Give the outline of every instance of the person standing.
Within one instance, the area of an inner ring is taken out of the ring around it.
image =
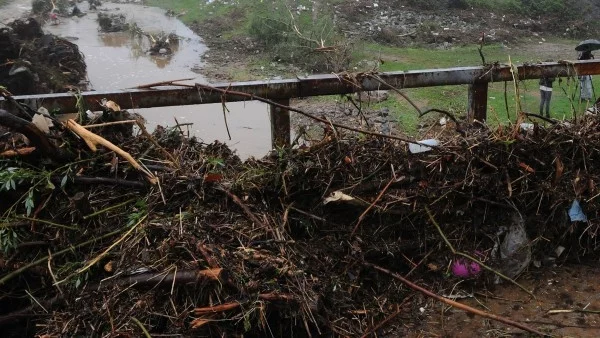
[[[591,101],[593,97],[592,78],[591,75],[587,75],[579,77],[580,83],[580,99],[589,103],[590,99]],[[594,59],[593,55],[590,50],[586,50],[581,53],[578,60],[587,60]]]
[[[540,99],[541,97],[539,111],[540,115],[544,115],[544,107],[545,109],[545,116],[550,118],[550,104],[552,93],[552,85],[556,78],[550,77],[543,77],[539,79],[540,91]]]

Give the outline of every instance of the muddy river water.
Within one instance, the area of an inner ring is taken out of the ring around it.
[[[135,4],[112,3],[106,2],[96,11],[88,11],[87,1],[78,5],[86,15],[82,17],[62,18],[58,25],[45,24],[45,31],[68,39],[78,45],[85,57],[91,89],[102,91],[128,88],[150,83],[187,78],[194,78],[190,82],[209,83],[199,72],[204,65],[201,60],[202,55],[208,52],[208,48],[203,44],[202,39],[176,18],[168,17],[162,9]],[[212,104],[188,106],[166,107],[135,110],[145,117],[149,128],[153,128],[157,125],[172,126],[177,123],[193,124],[188,127],[191,134],[208,143],[217,140],[225,142],[235,149],[242,158],[253,156],[260,157],[266,154],[270,148],[270,126],[267,106],[258,102],[227,104],[229,111],[227,119],[232,139],[228,138],[221,104]],[[173,52],[170,56],[151,56],[146,53],[150,46],[148,38],[137,38],[126,32],[114,33],[100,33],[96,17],[102,12],[112,14],[123,13],[130,24],[134,23],[145,32],[155,35],[163,33],[174,33],[180,37],[180,41],[170,44]],[[13,18],[24,14],[31,6],[31,1],[16,0],[7,6],[11,8]]]

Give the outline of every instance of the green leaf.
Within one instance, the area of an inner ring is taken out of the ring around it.
[[[61,185],[60,183],[61,188],[64,188],[66,184],[68,179],[68,175],[64,175],[64,176],[61,181]]]
[[[78,278],[75,283],[75,288],[78,288],[81,284],[81,280],[82,279]]]
[[[12,179],[10,179],[9,182],[13,190],[16,190],[16,184],[14,180]]]
[[[49,180],[48,179],[46,186],[46,188],[50,190],[54,190],[55,189],[55,185]]]

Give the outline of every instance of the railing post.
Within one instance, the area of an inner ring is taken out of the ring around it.
[[[488,82],[477,82],[469,85],[468,94],[468,112],[467,117],[469,122],[471,122],[475,119],[479,121],[485,121],[487,117]]]
[[[271,126],[271,134],[272,146],[273,148],[280,147],[285,147],[290,145],[290,117],[289,110],[281,108],[277,106],[273,105],[269,105],[269,111]],[[290,99],[282,99],[280,100],[275,100],[273,101],[281,105],[290,106]]]

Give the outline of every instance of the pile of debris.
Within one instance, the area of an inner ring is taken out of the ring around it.
[[[16,95],[41,93],[64,92],[71,86],[77,86],[86,78],[86,66],[83,56],[76,45],[66,40],[50,34],[44,34],[39,23],[33,18],[12,21],[7,27],[0,28],[0,86],[4,86],[12,93]]]
[[[150,55],[169,55],[173,53],[172,44],[177,44],[179,41],[179,37],[174,33],[168,34],[162,33],[156,36],[149,34],[145,34],[148,38],[151,44],[149,51]]]
[[[129,25],[126,21],[126,18],[124,14],[114,14],[98,13],[98,17],[97,20],[99,25],[102,32],[118,32],[125,31],[129,29]]]
[[[15,129],[7,112],[0,112],[0,124],[26,134],[32,144],[26,145],[12,134],[6,135],[0,149],[1,258],[0,263],[0,324],[20,335],[78,336],[90,333],[136,336],[157,334],[283,336],[390,334],[400,337],[419,328],[418,310],[427,300],[413,296],[404,284],[372,267],[376,265],[411,277],[433,290],[454,284],[458,278],[472,277],[481,285],[492,284],[499,276],[510,283],[525,269],[551,262],[598,257],[596,238],[599,228],[598,186],[600,169],[589,164],[600,159],[600,119],[591,116],[572,124],[555,123],[546,128],[538,125],[525,132],[517,125],[491,130],[483,126],[460,126],[460,134],[444,132],[426,146],[387,137],[355,137],[326,126],[323,138],[303,147],[283,149],[267,157],[243,162],[222,143],[206,144],[185,136],[184,127],[158,128],[150,135],[140,123],[138,135],[131,128],[113,129],[116,124],[138,123],[108,101],[101,121],[72,120],[57,124],[49,138],[32,132],[26,115],[20,117],[23,128]],[[478,257],[462,273],[455,252]],[[391,323],[385,319],[395,311],[401,314]],[[450,263],[456,277],[446,278]]]

